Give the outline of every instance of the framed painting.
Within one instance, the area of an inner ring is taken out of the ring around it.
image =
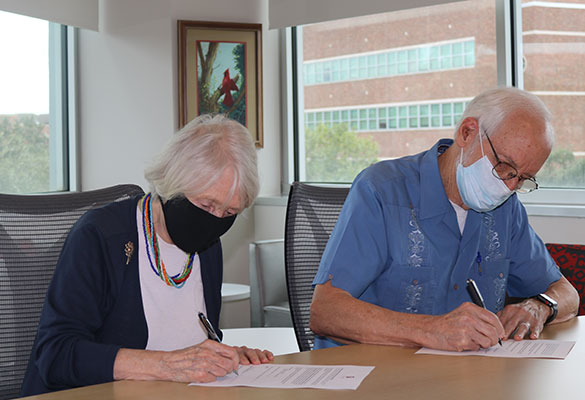
[[[262,106],[262,85],[261,24],[226,23],[178,20],[179,63],[179,123],[181,128],[196,116],[208,113],[219,113],[224,114],[246,126],[254,138],[257,147],[263,147]]]

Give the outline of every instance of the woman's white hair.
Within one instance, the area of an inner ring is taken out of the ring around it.
[[[258,193],[257,155],[253,140],[247,128],[223,115],[212,115],[208,114],[196,117],[172,137],[155,160],[145,171],[145,177],[150,184],[150,189],[154,196],[160,197],[164,201],[177,197],[186,196],[195,197],[216,183],[226,169],[231,168],[234,174],[234,180],[226,205],[237,191],[242,201],[242,207],[247,208],[252,204]]]
[[[516,112],[523,111],[528,113],[535,118],[541,119],[545,126],[547,139],[552,143],[554,139],[554,131],[551,122],[551,114],[543,102],[535,95],[523,90],[512,87],[502,87],[485,91],[473,99],[466,108],[457,126],[456,130],[457,132],[463,120],[469,117],[472,117],[478,120],[480,128],[492,135],[496,133],[500,125],[507,117]]]

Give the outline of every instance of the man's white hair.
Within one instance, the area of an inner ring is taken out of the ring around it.
[[[257,156],[254,142],[247,128],[223,115],[207,115],[197,116],[172,137],[155,160],[145,171],[145,177],[149,183],[151,192],[164,201],[181,196],[191,196],[195,197],[216,183],[226,169],[231,169],[234,174],[234,180],[226,205],[237,191],[242,201],[241,207],[247,208],[252,204],[258,193],[259,188],[257,166]]]
[[[527,112],[534,118],[540,119],[544,123],[546,131],[546,135],[551,144],[554,140],[554,131],[551,122],[551,114],[543,102],[535,95],[526,91],[512,87],[502,87],[485,91],[473,99],[466,108],[457,126],[456,131],[458,130],[463,120],[469,117],[477,118],[480,128],[492,136],[495,135],[500,125],[507,117],[516,112],[521,111]]]

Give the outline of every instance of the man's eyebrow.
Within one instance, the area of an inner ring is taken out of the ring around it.
[[[506,162],[512,166],[517,170],[518,170],[518,166],[517,165],[510,157],[505,154],[499,154],[499,156],[501,160]],[[517,176],[524,177],[527,179],[536,177],[532,174],[528,174],[522,173],[524,174],[520,174]]]

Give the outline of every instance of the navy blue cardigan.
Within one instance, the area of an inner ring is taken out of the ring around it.
[[[65,243],[44,303],[37,335],[21,390],[22,397],[52,391],[113,381],[113,366],[117,351],[121,348],[144,349],[147,343],[148,333],[142,302],[138,270],[138,235],[136,223],[136,209],[139,196],[87,212],[73,227]],[[208,317],[221,336],[218,326],[221,303],[222,261],[220,241],[200,254],[201,274]],[[124,246],[129,242],[134,243],[134,251],[128,264]]]

